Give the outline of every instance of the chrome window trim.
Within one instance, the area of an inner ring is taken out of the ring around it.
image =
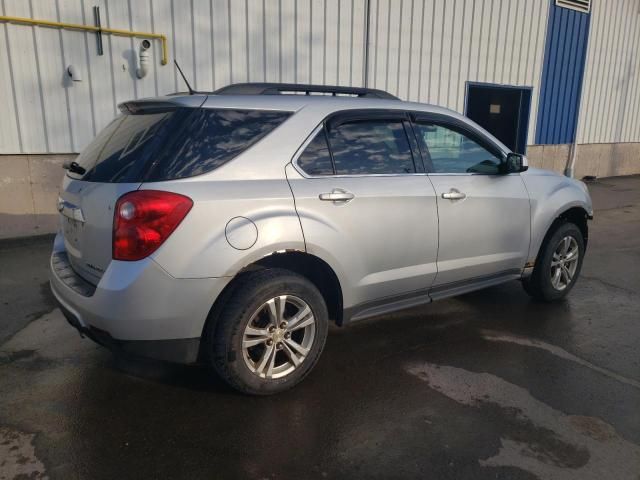
[[[453,118],[448,119],[443,115],[430,115],[426,114],[422,116],[422,122],[427,123],[442,127],[462,135],[495,156],[491,149],[500,154],[499,159],[501,164],[506,161],[507,153],[489,138],[486,138],[482,132],[476,129],[471,125],[465,125]],[[469,172],[430,172],[429,175],[436,175],[440,176],[451,175],[467,175],[500,176],[505,176],[511,174],[499,173]],[[421,121],[412,114],[412,124],[418,127]],[[479,138],[490,146],[490,150],[484,146],[478,139]],[[419,144],[420,153],[424,155],[422,148]],[[429,161],[434,169],[433,162],[429,156]]]
[[[432,172],[425,175],[432,176],[490,176],[503,177],[515,175],[520,175],[520,172],[502,173],[492,173],[470,172],[454,172],[450,173],[442,172]]]
[[[345,174],[323,175],[309,175],[298,165],[298,160],[306,148],[324,126],[326,118],[339,113],[343,112],[343,109],[333,112],[320,122],[312,131],[294,154],[290,162],[298,173],[305,179],[342,178],[394,177],[419,176],[474,176],[478,175],[485,176],[503,176],[520,175],[520,172],[504,173],[458,172],[422,172],[387,174]],[[448,117],[444,114],[411,110],[406,110],[398,109],[398,111],[403,112],[409,116],[409,120],[412,125],[420,122],[414,117],[418,115],[435,123],[442,123],[456,126],[460,121],[452,117]],[[484,138],[483,133],[469,125],[460,125],[473,136],[480,136]],[[506,159],[507,152],[488,138],[484,139],[498,152],[500,152]],[[446,119],[449,118],[449,122],[440,120],[442,118]],[[422,155],[422,151],[418,150],[419,155]]]
[[[291,163],[296,171],[303,177],[307,179],[343,178],[358,178],[381,177],[397,177],[420,176],[427,176],[426,172],[403,173],[389,174],[345,174],[323,175],[310,175],[306,173],[298,163],[299,158],[321,129],[324,128],[324,119],[320,124],[316,126],[295,153],[292,159]]]

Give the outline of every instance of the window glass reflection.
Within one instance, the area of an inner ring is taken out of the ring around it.
[[[83,151],[75,161],[87,171],[83,176],[69,171],[70,176],[92,182],[124,182],[157,181],[181,178],[202,174],[219,167],[247,149],[273,130],[290,116],[291,112],[243,110],[178,108],[163,112],[132,115],[120,115],[103,130]]]
[[[324,128],[322,128],[316,135],[312,141],[308,144],[305,150],[298,159],[298,165],[303,171],[309,175],[331,175],[334,173]]]
[[[369,120],[341,124],[329,131],[329,140],[335,164],[336,174],[392,174],[415,173],[415,168],[407,136],[402,121]]]
[[[483,147],[465,135],[455,130],[436,124],[418,123],[416,127],[419,139],[430,156],[435,173],[482,173],[495,174],[499,173],[500,159]]]

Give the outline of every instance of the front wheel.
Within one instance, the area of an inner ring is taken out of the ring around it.
[[[214,368],[225,381],[241,392],[260,395],[274,394],[290,388],[300,382],[311,370],[321,354],[327,337],[328,323],[327,309],[322,295],[309,280],[286,270],[269,269],[247,274],[239,281],[229,299],[222,308],[215,330],[205,341]]]
[[[543,246],[540,253],[531,276],[523,280],[523,285],[526,291],[534,298],[548,302],[562,299],[568,294],[575,284],[580,272],[585,251],[583,234],[574,223],[564,223],[557,228]]]

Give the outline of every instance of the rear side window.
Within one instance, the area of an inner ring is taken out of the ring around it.
[[[365,120],[341,124],[331,129],[328,136],[335,165],[336,174],[403,174],[415,172],[412,154],[407,135],[402,120]]]
[[[298,159],[298,164],[307,174],[316,176],[325,175],[334,175],[334,170],[324,128],[322,128],[308,145]]]
[[[243,152],[276,128],[290,116],[291,112],[246,110],[178,108],[165,112],[120,116],[103,130],[75,161],[87,171],[82,175],[69,172],[70,176],[88,181],[113,183],[126,182],[159,181],[190,177],[214,170]]]
[[[199,109],[182,125],[178,129],[163,146],[161,152],[149,178],[149,181],[182,178],[198,175],[216,169],[247,149],[276,128],[291,114],[287,112],[244,110],[223,110]]]

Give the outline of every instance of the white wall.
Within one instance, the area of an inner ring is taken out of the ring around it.
[[[640,142],[640,0],[599,0],[593,2],[590,34],[578,132],[578,143],[589,143]]]
[[[405,99],[442,105],[462,113],[464,108],[466,81],[472,81],[533,87],[528,142],[533,144],[549,2],[544,0],[371,0],[372,17],[370,38],[371,42],[370,64],[371,70],[370,85],[390,91]]]
[[[93,24],[92,5],[100,5],[103,26],[165,33],[169,39],[170,62],[176,57],[196,89],[212,90],[233,82],[262,81],[363,85],[365,78],[366,0],[0,0],[0,14],[78,23]],[[528,142],[533,144],[549,4],[549,0],[370,0],[369,61],[369,86],[385,89],[405,99],[440,104],[463,113],[466,80],[533,87]],[[0,154],[78,152],[117,112],[118,102],[186,89],[172,65],[160,66],[160,43],[154,41],[151,72],[143,80],[135,79],[135,62],[140,39],[104,35],[104,56],[97,56],[95,33],[1,23],[0,28],[0,97],[4,109],[0,117]],[[594,0],[578,139],[582,142],[640,142],[640,2],[636,0]],[[68,64],[74,64],[83,74],[83,82],[71,83],[64,73]]]
[[[1,14],[69,22],[93,24],[92,5],[100,5],[104,26],[167,33],[171,60],[176,57],[196,89],[211,90],[233,82],[262,81],[363,85],[367,0],[91,0],[1,0]],[[463,112],[466,80],[534,86],[529,138],[533,136],[548,0],[371,0],[369,83],[407,99],[434,102]],[[154,42],[152,68],[146,79],[135,79],[135,52],[141,40],[104,35],[104,56],[97,56],[95,34],[3,23],[0,27],[0,95],[7,107],[0,119],[0,153],[48,153],[77,152],[115,115],[118,102],[185,89],[172,65],[160,66],[160,43]],[[84,82],[74,83],[65,78],[64,69],[71,63],[82,72]]]
[[[233,82],[261,81],[363,85],[364,53],[365,0],[305,0],[182,0],[0,0],[0,14],[93,25],[93,5],[100,5],[103,26],[164,33],[169,37],[170,62],[176,57],[195,89],[212,90]],[[125,100],[187,90],[172,64],[160,66],[160,43],[154,41],[152,67],[147,77],[141,80],[135,78],[135,58],[140,39],[103,35],[104,56],[97,56],[96,34],[75,31],[1,23],[0,28],[0,95],[4,109],[0,119],[0,153],[54,153],[77,152],[117,114],[117,104]],[[74,64],[83,74],[83,81],[75,84],[65,78],[65,69],[68,64]]]

